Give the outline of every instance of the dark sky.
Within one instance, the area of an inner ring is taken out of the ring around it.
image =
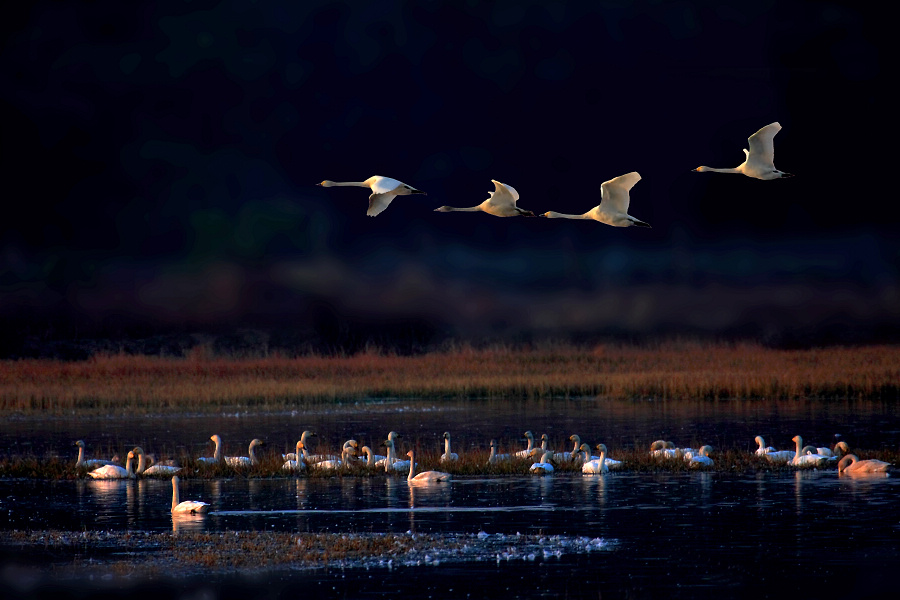
[[[5,214],[0,223],[0,323],[7,338],[148,335],[170,332],[259,330],[350,345],[370,339],[573,339],[680,334],[804,342],[900,340],[900,215],[890,182],[895,106],[886,84],[894,41],[876,8],[813,2],[532,2],[235,2],[31,2],[6,9],[0,58],[0,146]],[[614,228],[591,222],[434,213],[440,205],[473,206],[486,198],[493,178],[516,187],[526,210],[582,213],[599,203],[599,183],[632,170],[643,176],[632,192],[631,213],[654,228]],[[749,134],[775,120],[784,127],[776,138],[776,166],[798,176],[776,181],[690,171],[698,165],[737,167]],[[323,179],[359,181],[373,174],[395,177],[429,194],[398,199],[377,218],[366,217],[368,189],[315,187]]]

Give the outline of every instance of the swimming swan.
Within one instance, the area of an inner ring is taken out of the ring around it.
[[[129,452],[127,456],[126,464],[125,468],[111,464],[100,467],[92,471],[87,474],[94,479],[118,479],[135,478],[135,474],[132,470],[132,461],[135,456],[133,452]]]
[[[651,228],[649,224],[627,214],[630,202],[630,190],[642,177],[636,172],[631,172],[601,183],[601,203],[582,215],[565,214],[551,211],[542,214],[541,216],[548,218],[583,219],[595,221],[617,227],[637,226]]]
[[[791,460],[791,464],[796,466],[811,465],[818,465],[826,461],[827,457],[821,456],[809,452],[815,448],[811,446],[807,447],[803,447],[802,442],[803,441],[801,436],[797,435],[792,438],[792,440],[796,445],[796,450],[794,458]]]
[[[323,181],[317,185],[323,187],[337,187],[341,186],[362,187],[369,187],[373,192],[369,197],[369,206],[366,214],[372,218],[384,211],[395,197],[400,195],[425,194],[427,193],[417,189],[395,179],[376,175],[361,182],[336,182],[328,180]]]
[[[253,439],[250,444],[248,452],[249,456],[230,457],[226,456],[225,461],[228,465],[237,468],[244,468],[256,465],[259,463],[255,453],[255,448],[258,446],[265,445],[264,441],[257,439]]]
[[[212,458],[206,457],[202,457],[198,458],[198,462],[209,464],[216,464],[224,461],[223,452],[223,446],[221,438],[217,433],[208,438],[213,441],[215,444],[214,456]]]
[[[540,462],[531,464],[530,472],[536,474],[548,474],[553,473],[554,469],[553,465],[550,462],[553,456],[553,452],[545,451],[542,456]]]
[[[736,168],[714,168],[701,166],[693,170],[699,172],[739,173],[754,178],[764,180],[792,177],[794,175],[777,170],[774,166],[774,137],[782,128],[777,121],[761,128],[748,138],[749,150],[744,149],[745,161]]]
[[[526,458],[530,457],[534,448],[534,439],[533,435],[531,431],[526,431],[523,438],[527,440],[527,446],[525,450],[516,452],[515,455],[518,458]]]
[[[83,440],[78,440],[73,444],[78,447],[78,455],[75,467],[78,468],[82,467],[89,468],[93,468],[113,464],[113,461],[101,459],[84,459],[84,451],[85,445]]]
[[[411,449],[407,454],[410,460],[410,464],[409,473],[407,479],[408,483],[413,484],[425,484],[430,483],[450,481],[453,477],[448,473],[437,471],[426,471],[418,474],[414,474],[415,468],[415,452]]]
[[[533,212],[519,208],[515,205],[519,198],[518,192],[512,187],[495,180],[491,180],[495,186],[495,190],[489,193],[489,198],[477,206],[465,208],[460,208],[448,206],[442,206],[436,209],[435,212],[476,212],[481,211],[494,216],[503,217],[526,216],[535,216]]]
[[[185,501],[181,502],[179,498],[179,480],[178,476],[172,476],[173,491],[172,506],[171,511],[173,514],[178,513],[199,514],[209,512],[210,505],[200,501]]]
[[[457,453],[452,453],[450,450],[450,436],[449,432],[444,432],[443,436],[444,442],[444,452],[440,458],[440,463],[455,461],[459,458]]]
[[[880,460],[873,459],[859,460],[857,456],[853,454],[848,454],[838,461],[838,470],[839,474],[844,473],[877,473],[886,472],[891,469],[891,464]]]
[[[610,470],[606,462],[607,447],[603,444],[599,444],[597,448],[600,453],[599,459],[586,461],[582,466],[582,472],[588,474],[601,474],[606,473]]]
[[[490,455],[488,460],[488,464],[494,464],[498,462],[509,461],[511,458],[509,454],[497,454],[498,443],[496,439],[492,439],[490,443]]]

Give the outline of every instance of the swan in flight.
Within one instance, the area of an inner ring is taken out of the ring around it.
[[[200,501],[180,501],[179,494],[179,480],[178,476],[172,476],[173,492],[171,513],[183,513],[194,514],[205,513],[209,511],[210,505]]]
[[[705,466],[711,466],[714,464],[712,459],[708,455],[711,450],[712,452],[712,447],[708,445],[704,445],[699,448],[698,452],[690,457],[689,461],[692,466],[696,465]]]
[[[413,484],[429,483],[450,481],[452,476],[448,473],[437,471],[425,471],[415,475],[415,452],[411,449],[407,454],[410,464],[409,473],[407,479],[408,483]]]
[[[136,478],[132,468],[132,461],[135,456],[133,452],[129,452],[127,456],[125,468],[111,464],[100,467],[92,471],[87,474],[94,479],[117,479]]]
[[[255,452],[256,447],[266,444],[262,440],[254,439],[250,443],[248,452],[249,456],[230,457],[226,456],[225,461],[229,466],[237,468],[244,468],[257,465],[259,462]]]
[[[202,457],[198,458],[198,462],[209,464],[217,464],[224,461],[223,452],[223,446],[221,437],[217,434],[213,434],[209,439],[213,441],[215,444],[214,456],[212,458],[206,457]]]
[[[519,198],[518,192],[511,186],[507,185],[495,180],[492,180],[495,186],[495,190],[489,193],[489,198],[477,206],[464,208],[460,208],[448,206],[442,206],[436,209],[435,212],[476,212],[481,211],[497,217],[535,216],[533,212],[519,208],[515,205]]]
[[[509,454],[497,454],[498,443],[496,439],[492,439],[490,443],[490,455],[488,460],[488,464],[494,464],[498,462],[509,461],[511,458]]]
[[[282,469],[289,471],[300,471],[305,469],[306,465],[303,454],[304,444],[302,439],[296,443],[295,452],[286,454],[287,459],[284,463]],[[295,458],[288,458],[291,456]]]
[[[551,211],[542,214],[543,217],[552,218],[580,219],[591,220],[617,227],[637,226],[651,228],[649,224],[627,214],[630,202],[630,190],[642,177],[636,172],[631,172],[601,183],[601,203],[582,215],[565,214]]]
[[[606,464],[607,458],[606,460],[607,447],[603,444],[598,444],[597,448],[600,453],[599,459],[586,461],[582,466],[582,472],[588,474],[600,474],[607,473],[609,469],[608,465]]]
[[[385,210],[396,196],[418,194],[426,194],[426,192],[417,189],[395,179],[376,175],[361,182],[336,182],[328,180],[323,181],[317,185],[323,187],[338,187],[342,186],[357,187],[368,187],[372,192],[369,198],[369,206],[366,214],[371,217],[376,216]]]
[[[554,469],[553,465],[549,462],[553,459],[553,453],[549,451],[545,451],[542,456],[540,462],[531,464],[530,472],[536,474],[548,474],[553,473]]]
[[[455,461],[459,458],[457,453],[452,453],[450,450],[450,436],[449,432],[444,432],[443,436],[444,442],[444,453],[441,455],[440,460],[441,463]]]
[[[525,450],[519,451],[514,454],[518,458],[529,458],[534,450],[534,437],[531,431],[526,431],[523,438],[527,440],[527,446]]]
[[[744,149],[745,161],[736,168],[712,168],[703,165],[693,170],[699,172],[739,173],[754,178],[764,180],[792,177],[792,174],[777,170],[774,165],[774,136],[783,128],[777,121],[761,128],[748,138],[749,150]]]
[[[78,468],[82,467],[89,468],[94,468],[113,464],[113,461],[101,459],[84,459],[84,453],[85,443],[81,440],[77,440],[74,445],[78,447],[78,455],[75,467]]]
[[[853,454],[848,454],[838,461],[838,473],[878,473],[890,471],[891,464],[880,460],[873,459],[859,460],[857,456]]]

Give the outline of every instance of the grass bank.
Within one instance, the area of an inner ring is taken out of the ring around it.
[[[81,362],[30,360],[0,361],[0,414],[41,412],[55,414],[119,412],[212,411],[235,406],[265,410],[372,397],[423,398],[455,398],[494,397],[527,398],[579,396],[617,398],[706,399],[739,398],[745,399],[844,398],[894,399],[900,397],[900,346],[877,346],[784,351],[749,345],[670,344],[654,348],[606,345],[589,348],[562,346],[532,349],[465,349],[414,356],[399,356],[374,352],[335,357],[312,356],[230,359],[201,356],[174,358],[121,355],[95,357]]]

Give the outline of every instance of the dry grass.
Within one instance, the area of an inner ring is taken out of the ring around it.
[[[900,346],[880,346],[783,351],[750,345],[671,344],[652,349],[623,346],[601,346],[591,349],[560,347],[518,350],[505,348],[482,350],[466,349],[408,357],[370,352],[351,356],[244,359],[228,359],[196,357],[184,359],[124,355],[97,357],[81,362],[28,360],[0,362],[0,413],[41,411],[48,414],[184,411],[212,411],[235,406],[264,410],[343,400],[378,397],[421,398],[523,398],[583,396],[627,399],[634,398],[687,399],[897,398],[900,387]]]

